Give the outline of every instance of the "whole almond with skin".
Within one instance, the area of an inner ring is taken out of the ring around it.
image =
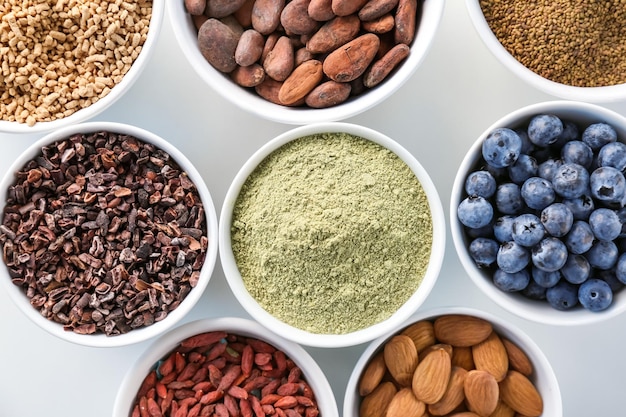
[[[467,347],[472,346],[481,342],[489,336],[493,330],[492,325],[486,320],[473,316],[458,314],[451,314],[438,317],[434,322],[434,326],[435,336],[440,342],[449,344],[453,346],[463,346]]]
[[[312,59],[303,63],[294,70],[284,82],[279,91],[278,97],[281,103],[288,105],[292,104],[305,98],[321,81],[323,77],[322,64],[320,61]]]
[[[442,416],[452,412],[465,401],[464,384],[468,371],[460,367],[454,367],[453,365],[447,388],[442,398],[436,403],[428,405],[428,409],[429,413],[435,416]]]
[[[419,416],[423,416],[427,406],[421,401],[417,399],[410,388],[401,388],[392,399],[386,411],[385,417],[398,417]]]
[[[514,370],[510,370],[504,380],[499,383],[501,399],[508,405],[518,413],[530,417],[537,417],[541,415],[543,411],[543,401],[541,396],[532,382],[520,372]]]
[[[413,376],[412,383],[412,388],[416,398],[427,404],[433,404],[439,401],[445,393],[451,373],[451,356],[442,348],[433,351],[420,360]]]
[[[383,382],[372,392],[368,395],[364,397],[361,403],[359,417],[384,417],[388,407],[397,392],[395,385],[391,382],[387,381],[388,382]]]
[[[477,414],[482,417],[489,417],[497,407],[499,396],[499,388],[498,383],[493,376],[489,372],[480,370],[472,370],[467,373],[464,384],[464,389],[465,397],[469,410]]]
[[[331,79],[338,82],[349,82],[361,76],[374,59],[380,45],[380,40],[377,35],[371,33],[367,33],[358,37],[336,49],[328,55],[324,61],[323,66],[324,73]]]
[[[449,415],[449,417],[480,417],[475,413],[468,411],[464,411],[462,412],[454,413]]]
[[[405,387],[411,385],[413,375],[418,364],[418,353],[411,338],[405,335],[400,334],[393,337],[385,343],[383,352],[386,366],[394,380],[401,386]]]
[[[429,346],[434,345],[436,342],[433,325],[430,321],[426,320],[422,320],[414,323],[405,328],[401,333],[410,337],[413,341],[415,346],[419,353]]]
[[[498,382],[502,381],[506,375],[509,368],[509,363],[507,351],[500,337],[496,332],[492,332],[485,340],[477,344],[472,347],[472,356],[476,369],[486,371],[492,374]]]
[[[358,389],[360,395],[365,396],[372,392],[381,382],[387,370],[385,363],[384,355],[383,351],[379,351],[376,355],[374,355],[365,368],[359,380]]]
[[[531,362],[527,355],[515,344],[509,340],[503,337],[502,341],[507,352],[509,361],[510,368],[519,372],[523,374],[527,377],[531,375],[533,371],[533,367]]]

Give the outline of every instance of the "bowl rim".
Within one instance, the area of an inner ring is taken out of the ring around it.
[[[202,81],[222,97],[241,109],[263,119],[290,125],[302,125],[310,123],[339,121],[359,114],[383,102],[394,93],[411,78],[428,54],[436,36],[444,12],[445,0],[425,1],[418,25],[420,35],[416,36],[411,47],[411,52],[394,74],[378,86],[364,94],[338,105],[322,109],[288,107],[272,103],[237,85],[210,65],[199,52],[195,30],[192,20],[181,1],[168,1],[168,12],[175,37],[184,55]]]
[[[200,299],[212,276],[218,255],[218,222],[214,204],[206,184],[193,164],[175,147],[167,141],[154,133],[129,124],[113,122],[86,122],[61,128],[44,136],[26,148],[12,164],[0,181],[0,190],[6,190],[14,181],[14,174],[23,167],[26,162],[41,152],[42,146],[64,139],[76,133],[90,133],[104,130],[134,136],[141,140],[155,145],[168,153],[189,176],[196,186],[204,206],[209,244],[198,283],[187,295],[177,308],[170,312],[164,319],[149,326],[135,329],[127,333],[113,336],[98,334],[83,335],[63,330],[63,325],[47,319],[31,306],[21,288],[13,284],[8,276],[4,262],[0,268],[5,279],[1,279],[2,285],[14,304],[33,322],[49,333],[63,340],[84,346],[99,347],[113,347],[126,346],[144,341],[168,330],[182,319]],[[4,211],[6,201],[4,197],[0,202],[0,214]]]
[[[154,53],[162,28],[165,12],[165,0],[152,0],[152,13],[150,18],[149,29],[146,39],[140,52],[128,71],[119,83],[115,84],[107,95],[99,99],[94,103],[65,117],[51,121],[36,122],[32,127],[22,123],[0,120],[0,132],[10,134],[23,134],[46,133],[78,123],[84,122],[103,112],[120,99],[134,84],[143,72]]]
[[[556,82],[543,77],[526,67],[509,53],[491,30],[483,14],[478,0],[465,0],[466,6],[473,25],[479,36],[488,49],[498,60],[504,66],[529,85],[533,86],[542,91],[556,97],[577,101],[583,101],[595,103],[608,103],[625,100],[626,96],[626,83],[609,86],[585,87],[573,86]]]
[[[564,117],[579,117],[586,120],[580,122],[585,124],[602,120],[612,123],[618,134],[618,140],[626,142],[626,118],[614,111],[593,103],[563,100],[553,100],[526,105],[503,116],[486,128],[471,145],[460,164],[452,186],[449,210],[451,235],[459,259],[470,279],[479,287],[481,291],[502,308],[524,319],[543,324],[559,326],[575,326],[595,323],[615,317],[626,311],[626,289],[613,294],[613,304],[607,309],[600,312],[590,312],[579,306],[570,311],[559,311],[549,306],[547,302],[530,300],[517,293],[507,293],[496,288],[488,277],[476,267],[467,250],[466,243],[469,239],[465,235],[463,228],[458,219],[456,212],[458,205],[465,194],[464,187],[465,176],[481,157],[481,143],[490,131],[499,127],[516,127],[528,121],[532,115],[542,113],[551,113]]]
[[[361,373],[372,356],[385,342],[402,329],[418,321],[426,319],[430,320],[440,316],[455,314],[462,314],[481,318],[490,322],[495,330],[520,347],[532,362],[535,374],[531,378],[541,394],[544,404],[544,410],[542,415],[548,415],[552,417],[563,417],[562,401],[559,383],[552,367],[545,354],[537,344],[529,335],[516,325],[495,314],[472,307],[450,306],[441,306],[420,311],[392,331],[371,342],[362,353],[356,363],[346,385],[343,404],[343,417],[356,417],[357,413],[359,400],[358,389],[358,384]]]
[[[226,194],[221,211],[219,234],[220,260],[228,283],[234,295],[245,310],[263,325],[282,336],[288,339],[304,345],[318,347],[346,347],[372,340],[404,320],[423,304],[434,286],[443,263],[446,235],[446,222],[442,204],[436,188],[426,171],[413,155],[399,144],[384,134],[363,126],[342,122],[324,122],[297,127],[281,134],[265,144],[246,161],[234,178]],[[419,180],[426,194],[430,208],[433,230],[433,239],[429,264],[418,290],[390,317],[369,327],[345,334],[316,334],[289,325],[273,316],[261,307],[247,291],[237,267],[231,247],[230,227],[232,220],[232,210],[241,188],[249,176],[261,161],[272,152],[287,143],[301,137],[324,132],[342,132],[354,135],[376,143],[392,151],[409,166]]]
[[[334,393],[325,374],[313,357],[301,346],[268,331],[256,321],[249,319],[237,317],[222,316],[222,317],[198,319],[179,326],[157,338],[138,358],[127,371],[119,387],[114,403],[112,415],[116,417],[126,417],[131,414],[129,408],[138,389],[145,376],[154,365],[177,346],[185,338],[207,331],[223,330],[232,333],[261,339],[269,343],[286,353],[302,370],[307,382],[311,387],[317,399],[321,414],[327,417],[340,417]]]

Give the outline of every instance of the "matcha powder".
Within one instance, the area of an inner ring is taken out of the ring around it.
[[[270,313],[294,327],[320,334],[343,334],[364,328],[388,318],[407,300],[421,283],[430,257],[432,242],[432,221],[426,194],[413,172],[397,155],[373,142],[343,133],[327,133],[300,138],[283,146],[268,156],[245,181],[234,207],[231,236],[235,259],[248,291]]]

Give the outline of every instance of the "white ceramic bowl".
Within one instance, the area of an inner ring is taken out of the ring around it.
[[[438,317],[450,314],[461,314],[480,318],[489,321],[496,332],[516,345],[525,353],[532,363],[534,371],[530,379],[541,395],[543,402],[543,416],[559,417],[563,415],[561,396],[558,381],[548,360],[537,344],[526,334],[510,323],[495,315],[471,308],[457,307],[439,307],[439,308],[418,312],[400,327],[392,332],[377,339],[368,345],[358,360],[347,383],[343,406],[343,417],[359,417],[359,408],[361,401],[358,391],[358,385],[361,374],[370,360],[392,336],[411,324],[423,320],[433,321]]]
[[[228,191],[221,211],[220,222],[220,259],[230,287],[238,300],[251,316],[273,331],[288,339],[308,346],[329,347],[341,347],[354,345],[372,340],[405,320],[424,302],[435,284],[442,264],[445,247],[445,218],[437,191],[428,174],[417,160],[406,150],[387,136],[365,127],[341,122],[329,122],[297,127],[278,136],[259,149],[244,165],[234,179]],[[385,320],[362,329],[343,334],[317,334],[297,328],[278,319],[266,311],[249,293],[243,281],[235,260],[231,244],[231,225],[233,217],[233,209],[241,188],[255,168],[271,153],[285,144],[302,137],[323,132],[342,132],[370,140],[392,151],[409,166],[420,182],[426,194],[432,219],[432,247],[427,269],[418,288],[398,310]]]
[[[171,1],[168,5],[169,16],[177,39],[181,49],[188,60],[201,79],[223,97],[242,109],[265,119],[288,124],[300,125],[318,122],[339,121],[358,114],[382,102],[402,86],[413,74],[423,61],[432,44],[444,11],[444,0],[422,1],[423,10],[419,19],[419,27],[415,38],[411,46],[411,51],[409,56],[396,71],[394,75],[370,91],[353,98],[339,105],[323,109],[301,108],[292,108],[271,103],[252,92],[238,86],[222,73],[213,68],[201,54],[197,45],[197,31],[190,16],[185,9],[183,1]]]
[[[0,267],[0,275],[3,289],[26,316],[47,332],[64,340],[81,345],[97,347],[114,347],[128,345],[144,341],[163,333],[180,321],[193,307],[201,297],[211,277],[217,258],[218,223],[214,205],[210,194],[201,176],[189,160],[176,148],[164,139],[148,131],[129,125],[110,122],[89,122],[63,128],[48,134],[27,148],[11,166],[0,183],[0,187],[6,195],[8,189],[15,181],[14,173],[22,169],[27,162],[41,153],[42,147],[77,134],[105,131],[130,135],[144,142],[152,144],[169,154],[188,175],[195,185],[205,210],[205,224],[207,228],[208,246],[198,282],[176,309],[168,313],[165,318],[150,325],[137,328],[121,335],[107,336],[102,333],[83,335],[64,330],[62,325],[46,318],[37,309],[32,306],[21,288],[11,282],[7,268],[4,264]],[[3,198],[0,202],[0,212],[4,212],[7,200]]]
[[[480,37],[491,53],[509,70],[525,82],[539,90],[558,98],[596,103],[606,103],[625,100],[626,96],[626,84],[620,84],[611,86],[589,87],[578,87],[556,82],[543,77],[529,69],[512,56],[504,47],[491,30],[483,14],[478,0],[465,0],[472,23]]]
[[[626,118],[604,107],[588,103],[569,101],[550,101],[527,106],[514,111],[501,118],[485,130],[472,145],[460,165],[453,185],[450,206],[450,224],[453,241],[458,255],[463,266],[474,283],[491,299],[505,309],[523,318],[540,323],[555,325],[581,325],[605,320],[618,315],[626,310],[626,289],[615,293],[612,304],[608,309],[598,312],[592,312],[584,309],[580,305],[567,311],[556,310],[549,305],[547,301],[533,301],[517,293],[510,293],[499,290],[492,282],[491,275],[483,269],[478,268],[468,253],[469,239],[457,216],[457,207],[465,196],[464,183],[467,175],[481,159],[481,143],[488,133],[497,127],[506,127],[515,128],[524,126],[535,114],[548,113],[577,122],[582,126],[600,121],[604,121],[612,125],[618,133],[618,140],[626,141]]]
[[[153,0],[149,31],[145,42],[139,54],[129,70],[120,82],[114,86],[108,94],[91,105],[79,110],[68,116],[51,121],[43,122],[37,122],[32,127],[24,123],[12,122],[0,120],[0,132],[18,134],[29,133],[50,132],[71,125],[89,120],[104,111],[112,105],[128,91],[140,76],[146,66],[147,66],[156,46],[161,29],[165,10],[165,0]]]
[[[252,320],[228,317],[204,319],[191,322],[174,329],[159,338],[142,354],[128,371],[121,384],[113,408],[113,417],[126,417],[130,416],[137,392],[147,374],[154,369],[155,365],[169,353],[177,347],[182,340],[200,333],[212,331],[224,331],[228,333],[260,339],[283,351],[302,371],[302,376],[310,386],[317,400],[320,415],[327,417],[338,417],[339,413],[333,392],[325,375],[313,358],[300,346],[269,332],[262,326]]]

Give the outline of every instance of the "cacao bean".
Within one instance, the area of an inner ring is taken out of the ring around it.
[[[201,53],[208,62],[219,71],[228,73],[235,69],[237,65],[234,57],[238,42],[238,38],[231,28],[217,19],[213,18],[209,18],[200,28],[198,34],[198,43]]]
[[[358,37],[330,53],[324,61],[323,66],[324,73],[331,79],[338,82],[349,82],[361,76],[374,59],[380,45],[380,41],[377,35],[368,33]]]

